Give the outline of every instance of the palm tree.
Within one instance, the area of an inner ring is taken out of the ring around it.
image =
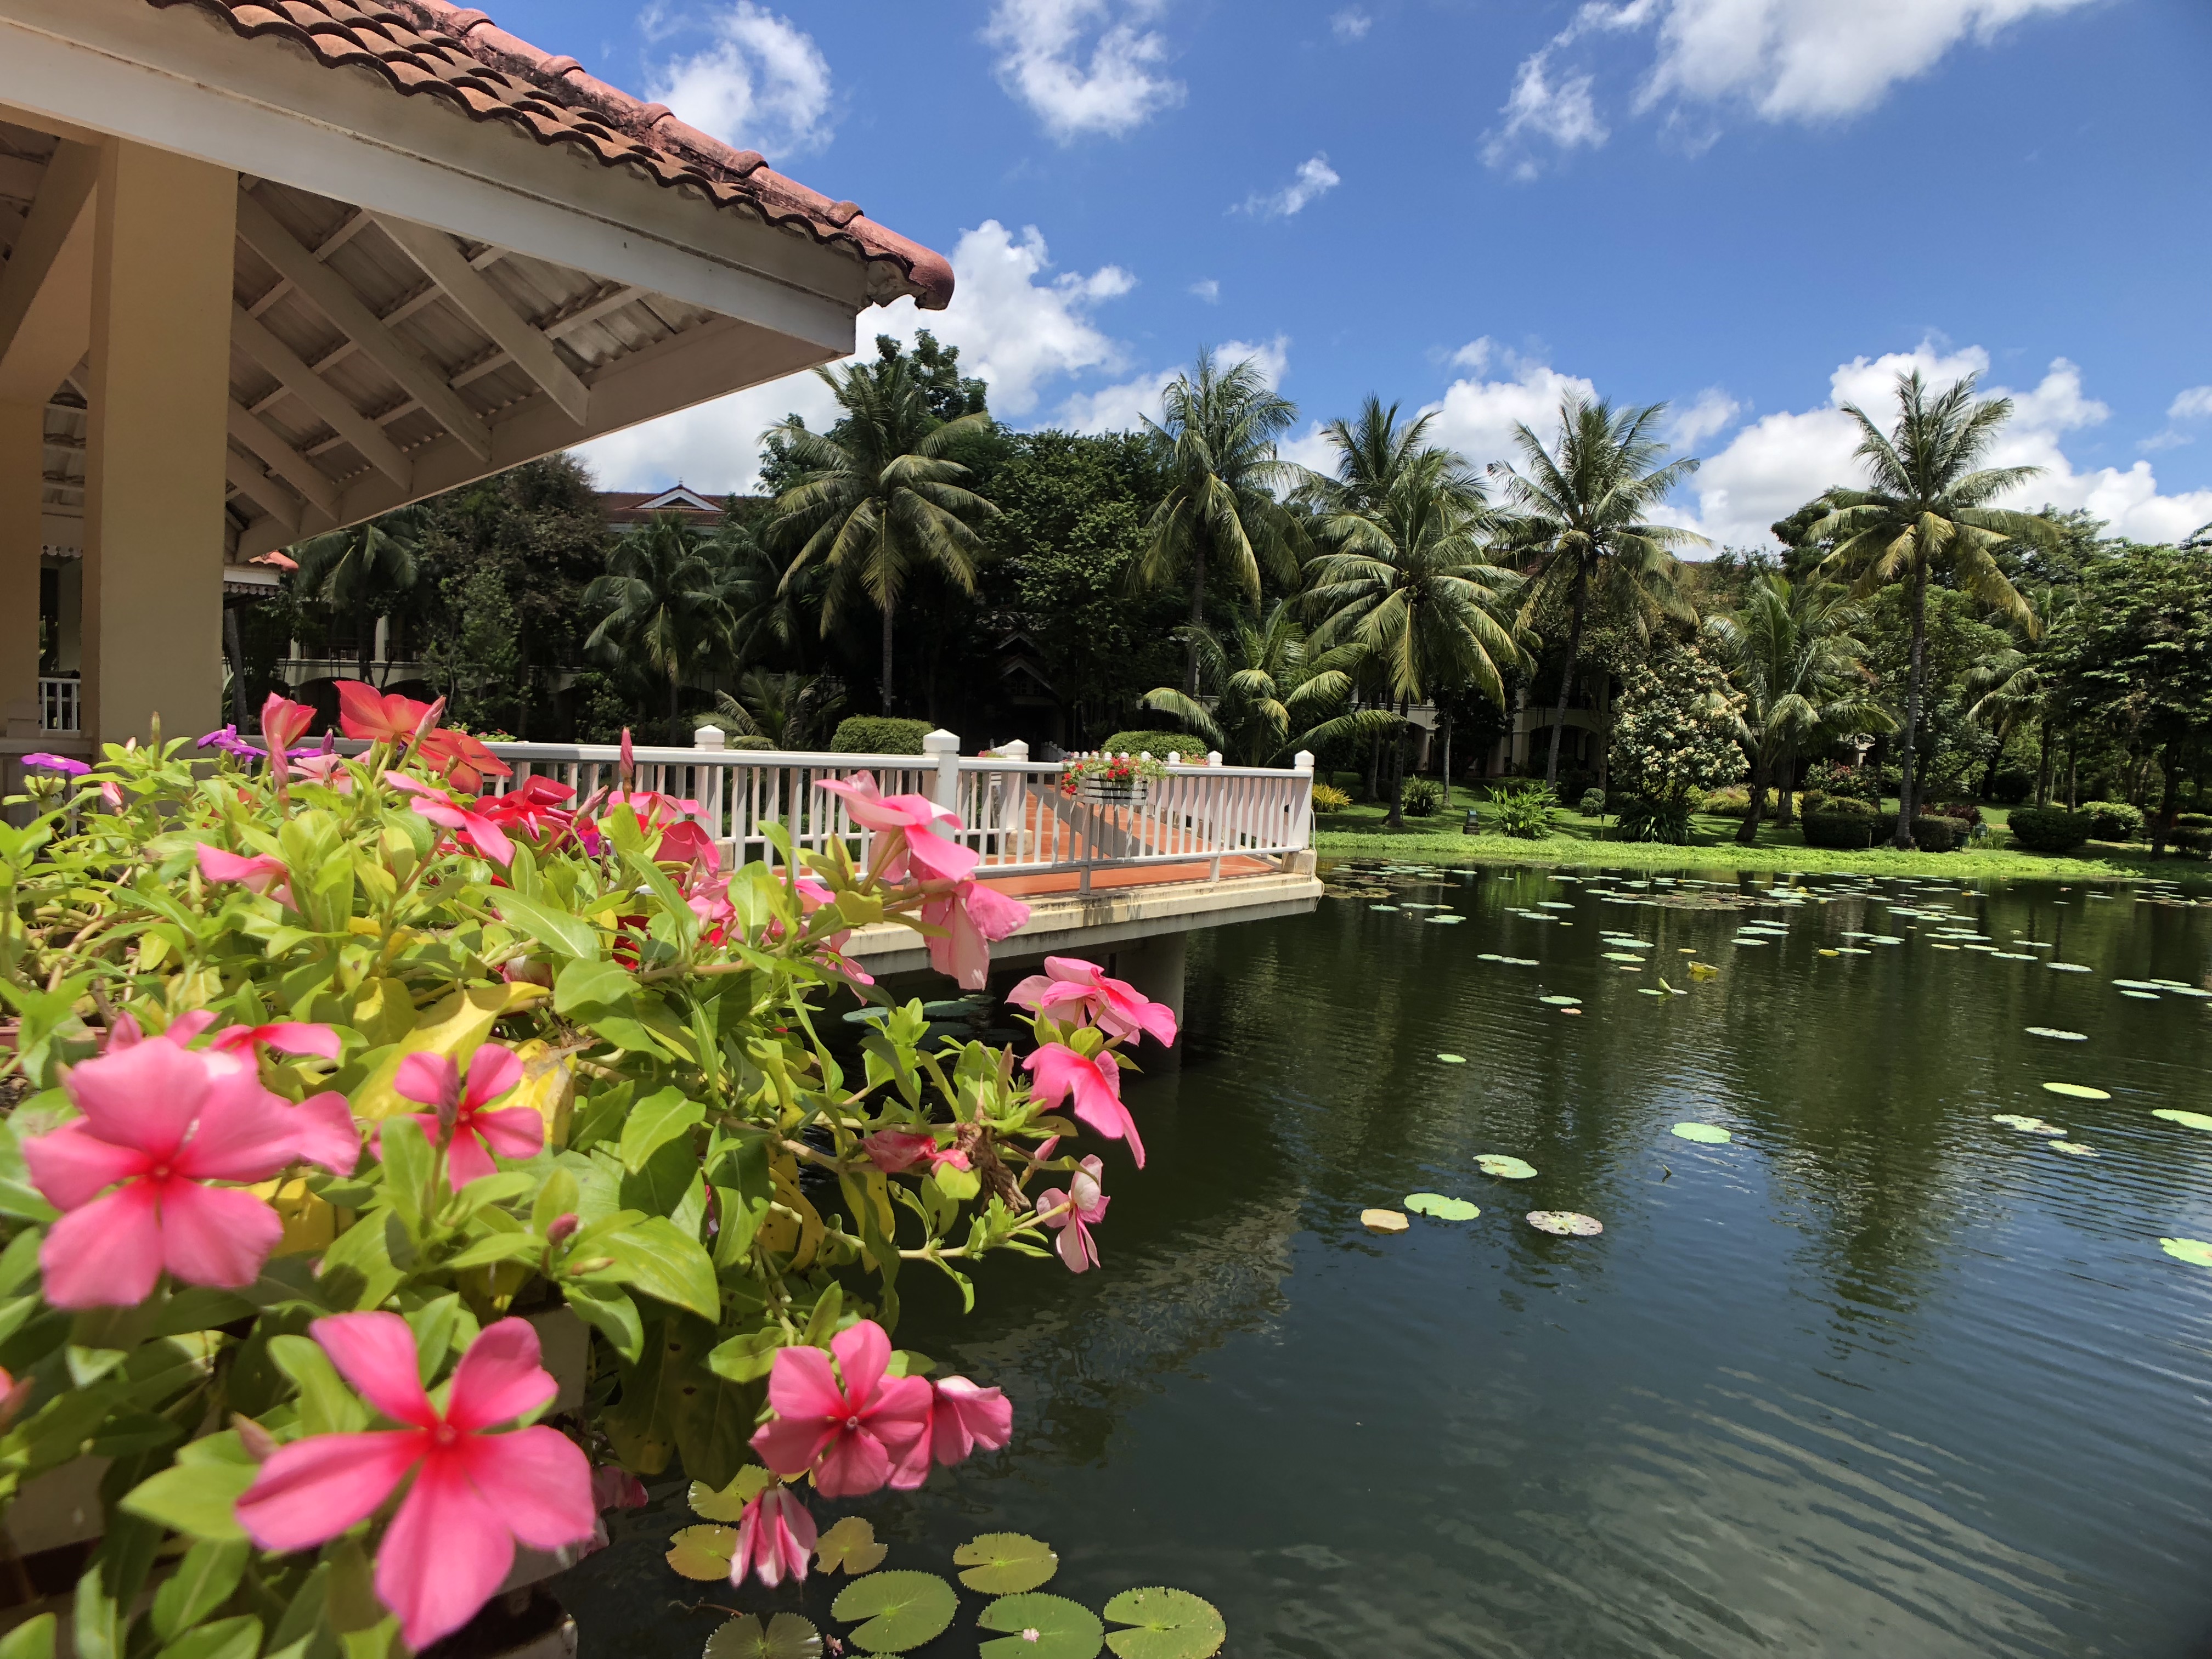
[[[1276,441],[1296,420],[1296,407],[1270,388],[1255,362],[1248,359],[1222,368],[1209,349],[1200,350],[1193,374],[1181,374],[1163,392],[1164,422],[1144,422],[1160,452],[1167,491],[1146,523],[1146,546],[1134,572],[1138,585],[1158,589],[1188,577],[1191,596],[1183,693],[1197,696],[1206,583],[1212,568],[1221,567],[1253,606],[1260,602],[1261,564],[1287,583],[1297,580],[1298,526],[1270,488],[1290,477],[1291,470],[1276,457]]]
[[[1694,622],[1695,609],[1681,589],[1680,565],[1667,549],[1705,539],[1685,529],[1650,521],[1652,511],[1699,463],[1690,457],[1663,462],[1666,446],[1656,434],[1664,404],[1615,412],[1610,404],[1571,395],[1562,400],[1556,455],[1526,425],[1516,425],[1515,438],[1527,471],[1495,462],[1489,470],[1504,481],[1508,498],[1504,543],[1525,558],[1524,624],[1546,603],[1563,598],[1569,609],[1569,629],[1547,767],[1547,781],[1556,787],[1562,735],[1589,603],[1600,592],[1639,612],[1659,612]]]
[[[1144,705],[1175,717],[1198,737],[1245,765],[1267,767],[1297,749],[1313,749],[1346,734],[1366,731],[1377,720],[1396,721],[1376,710],[1340,713],[1352,690],[1352,672],[1364,653],[1354,643],[1316,651],[1295,617],[1291,601],[1278,601],[1262,617],[1240,613],[1225,632],[1198,630],[1203,681],[1216,689],[1217,701],[1212,708],[1175,687],[1161,687],[1145,694]]]
[[[826,676],[794,671],[774,672],[756,669],[744,674],[736,694],[717,693],[718,713],[738,734],[767,738],[786,750],[806,750],[811,737],[842,699]]]
[[[1814,737],[1890,728],[1895,722],[1870,691],[1863,645],[1852,632],[1863,619],[1838,585],[1812,579],[1795,583],[1777,571],[1758,577],[1739,616],[1710,617],[1705,631],[1746,702],[1743,720],[1751,761],[1750,803],[1737,839],[1745,845],[1753,842],[1769,783],[1779,778],[1787,823],[1788,762]]]
[[[2033,721],[2038,728],[2039,751],[2034,802],[2039,807],[2049,800],[2054,757],[2053,738],[2057,712],[2053,683],[2039,652],[2008,645],[1968,671],[1963,680],[1964,690],[1973,700],[1967,709],[1968,720],[1991,731],[2000,748],[1991,758],[1983,788],[1987,795],[2005,746],[2016,733]],[[2044,637],[2078,597],[2077,589],[2051,583],[2034,592],[2030,599],[2038,627],[2028,644]]]
[[[964,592],[975,592],[976,562],[985,550],[971,521],[996,515],[995,507],[963,485],[970,472],[946,453],[963,440],[989,430],[991,416],[981,410],[939,422],[906,359],[902,356],[840,370],[817,369],[845,411],[832,435],[815,434],[795,418],[766,434],[782,442],[790,462],[803,470],[799,481],[778,498],[766,538],[773,545],[796,545],[780,586],[788,592],[805,572],[819,565],[830,573],[822,603],[821,632],[828,635],[858,588],[876,608],[881,618],[879,681],[882,714],[894,711],[894,623],[902,592],[917,567],[933,567]]]
[[[1425,443],[1428,416],[1400,427],[1396,411],[1370,397],[1356,422],[1334,422],[1324,431],[1339,453],[1336,477],[1311,475],[1302,493],[1319,511],[1312,535],[1323,550],[1310,562],[1305,603],[1323,618],[1313,633],[1314,645],[1356,642],[1382,672],[1401,725],[1394,750],[1389,825],[1402,828],[1403,724],[1413,705],[1449,687],[1471,683],[1504,707],[1502,663],[1517,668],[1526,661],[1500,605],[1520,584],[1512,573],[1493,563],[1480,538],[1489,520],[1480,483],[1457,453]]]
[[[607,571],[591,583],[584,594],[586,605],[606,611],[586,641],[586,649],[609,660],[646,664],[666,681],[669,742],[681,744],[680,698],[683,684],[702,668],[710,655],[728,650],[732,618],[729,599],[730,572],[713,539],[672,514],[659,514],[641,528],[618,540],[607,554]]]
[[[1832,540],[1836,545],[1823,565],[1856,576],[1855,598],[1898,581],[1906,583],[1911,631],[1896,847],[1911,848],[1917,730],[1925,675],[1925,595],[1931,575],[1938,569],[2033,636],[2039,627],[2033,611],[2005,575],[1993,552],[2009,539],[2055,546],[2058,529],[2040,515],[1991,507],[1985,503],[2039,474],[2038,466],[1976,469],[2013,407],[2007,398],[1976,401],[1971,374],[1933,398],[1917,368],[1897,379],[1899,418],[1887,435],[1856,405],[1844,405],[1863,432],[1856,456],[1865,464],[1872,489],[1832,489],[1824,498],[1831,509],[1806,531],[1807,541]]]
[[[421,507],[404,507],[349,526],[320,534],[291,550],[299,590],[341,611],[354,612],[359,679],[371,682],[377,621],[390,611],[392,598],[413,587],[428,520]]]

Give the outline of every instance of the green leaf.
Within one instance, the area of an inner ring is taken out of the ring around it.
[[[709,1637],[705,1647],[703,1659],[817,1659],[822,1651],[821,1638],[814,1626],[801,1616],[787,1612],[775,1613],[763,1628],[760,1617],[748,1613],[730,1620]]]
[[[872,1522],[862,1517],[847,1516],[818,1536],[816,1550],[817,1563],[821,1571],[861,1574],[871,1572],[879,1566],[887,1553],[887,1547],[877,1540]]]
[[[686,1236],[665,1217],[653,1217],[598,1243],[599,1252],[615,1260],[610,1273],[635,1290],[672,1306],[686,1310],[710,1321],[720,1316],[720,1296],[712,1261],[696,1239]]]
[[[708,1355],[707,1366],[718,1376],[737,1382],[750,1382],[769,1375],[783,1345],[781,1328],[774,1326],[735,1337],[720,1344]]]
[[[1541,1210],[1528,1212],[1526,1218],[1532,1226],[1543,1232],[1561,1237],[1589,1237],[1603,1232],[1602,1223],[1586,1214],[1569,1211]]]
[[[2204,1267],[2212,1267],[2212,1243],[2186,1237],[2160,1237],[2160,1242],[2166,1253],[2186,1262]]]
[[[562,955],[592,962],[599,957],[599,939],[596,931],[580,919],[560,912],[509,890],[501,890],[494,900],[502,919]]]
[[[161,1649],[156,1659],[255,1659],[260,1650],[263,1626],[259,1619],[247,1614],[216,1621],[191,1631]]]
[[[2069,1097],[2090,1100],[2107,1100],[2112,1097],[2108,1091],[2091,1086],[2062,1082],[2045,1082],[2041,1086],[2047,1091]]]
[[[2079,1042],[2087,1040],[2086,1034],[2046,1026],[2030,1026],[2024,1029],[2027,1034],[2059,1041]]]
[[[194,1544],[183,1556],[175,1571],[156,1592],[150,1612],[154,1632],[164,1640],[172,1639],[212,1613],[230,1597],[240,1580],[252,1547],[244,1540],[228,1542],[204,1541]]]
[[[1463,1065],[1468,1063],[1466,1057],[1456,1054],[1448,1053],[1438,1053],[1436,1057],[1440,1062],[1455,1065]]]
[[[637,982],[625,969],[612,962],[592,960],[573,960],[563,965],[554,981],[554,1008],[556,1012],[566,1016],[580,1007],[597,1005],[617,1008],[625,1006]]]
[[[680,1088],[665,1087],[636,1103],[622,1127],[619,1146],[620,1156],[626,1172],[637,1175],[656,1151],[703,1121],[706,1109],[701,1103],[687,1098]]]
[[[302,1429],[309,1435],[357,1431],[368,1427],[368,1410],[343,1382],[321,1346],[307,1337],[280,1334],[269,1340],[270,1357],[299,1389],[298,1405]]]
[[[495,1233],[471,1244],[441,1265],[446,1269],[456,1271],[510,1261],[536,1262],[546,1249],[544,1239],[533,1233]]]
[[[854,1579],[840,1592],[832,1605],[833,1615],[842,1621],[866,1620],[849,1634],[852,1644],[870,1653],[902,1653],[933,1640],[949,1626],[957,1609],[957,1598],[951,1585],[935,1575],[909,1571],[886,1571]]]
[[[252,1464],[211,1463],[195,1466],[178,1465],[161,1471],[133,1489],[118,1504],[124,1511],[198,1540],[232,1541],[243,1540],[246,1535],[234,1514],[234,1504],[252,1484],[258,1471]]]
[[[695,1480],[688,1490],[688,1502],[694,1511],[708,1521],[734,1524],[740,1519],[744,1507],[759,1493],[776,1483],[775,1474],[762,1466],[751,1465],[741,1469],[726,1486],[717,1489]]]
[[[711,1524],[687,1527],[674,1534],[666,1558],[671,1567],[683,1577],[702,1582],[728,1579],[738,1534],[732,1526]]]
[[[1415,1213],[1429,1215],[1442,1220],[1470,1220],[1481,1214],[1479,1206],[1465,1200],[1432,1193],[1423,1192],[1408,1195],[1404,1201],[1406,1209]]]
[[[58,1614],[50,1612],[39,1614],[0,1637],[0,1659],[54,1659],[58,1626]]]
[[[1484,1154],[1477,1157],[1474,1160],[1483,1173],[1498,1178],[1517,1180],[1533,1179],[1538,1173],[1534,1167],[1516,1157],[1497,1154]]]
[[[1682,1122],[1672,1126],[1671,1133],[1683,1139],[1701,1144],[1715,1145],[1732,1142],[1732,1134],[1727,1130],[1713,1126],[1698,1122]]]
[[[1016,1593],[991,1602],[977,1617],[980,1629],[1011,1632],[1000,1639],[980,1643],[980,1659],[1097,1659],[1105,1643],[1105,1629],[1098,1616],[1079,1604],[1060,1595]]]
[[[2212,1115],[2177,1109],[2159,1109],[2153,1111],[2152,1116],[2198,1130],[2212,1131]]]
[[[1107,1621],[1133,1627],[1109,1632],[1106,1641],[1119,1659],[1212,1659],[1226,1639],[1225,1624],[1217,1608],[1196,1595],[1179,1589],[1154,1587],[1124,1591],[1108,1601],[1103,1610]]]
[[[641,1357],[644,1336],[641,1317],[631,1297],[611,1284],[569,1282],[562,1285],[563,1294],[571,1310],[605,1338],[622,1359],[635,1366]]]
[[[982,1534],[954,1549],[954,1564],[968,1570],[960,1574],[961,1582],[969,1589],[988,1595],[1004,1595],[1036,1589],[1050,1580],[1057,1571],[1058,1556],[1048,1544],[1023,1534],[1002,1533]]]

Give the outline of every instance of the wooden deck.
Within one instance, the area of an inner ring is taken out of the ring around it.
[[[1091,891],[1172,885],[1214,879],[1212,860],[1101,868],[1090,872]],[[1082,872],[1054,871],[1001,877],[984,876],[985,884],[1009,896],[1024,898],[1081,891]],[[1279,874],[1279,866],[1272,860],[1232,855],[1221,859],[1220,879]]]

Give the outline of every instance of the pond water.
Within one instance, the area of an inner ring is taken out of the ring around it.
[[[900,1340],[1008,1393],[1018,1412],[1012,1451],[855,1505],[893,1545],[889,1565],[945,1572],[951,1547],[983,1530],[1029,1531],[1062,1553],[1054,1590],[1097,1606],[1130,1585],[1182,1585],[1223,1608],[1235,1656],[2199,1655],[2212,1632],[2212,1271],[2164,1253],[2161,1236],[2212,1238],[2212,1134],[2151,1115],[2159,1108],[2212,1112],[2212,911],[2149,890],[1804,878],[1646,884],[1634,875],[1496,869],[1384,875],[1340,868],[1316,914],[1194,939],[1184,1051],[1131,1089],[1151,1159],[1142,1174],[1111,1147],[1101,1273],[1007,1261],[981,1274],[975,1314],[915,1279]],[[682,1498],[663,1493],[564,1585],[587,1656],[696,1653],[718,1621],[659,1560]],[[1472,1200],[1481,1215],[1376,1237],[1358,1218],[1423,1190]],[[1596,1216],[1601,1237],[1547,1237],[1522,1218],[1543,1208]],[[975,1653],[972,1596],[927,1656]],[[1991,1121],[1996,1113],[2045,1119],[2093,1158]],[[1534,1165],[1534,1180],[1491,1179],[1473,1160],[1498,1152]],[[750,1588],[743,1605],[826,1607],[818,1589],[768,1598]],[[1697,1145],[1669,1133],[1686,1120],[1728,1129],[1728,1144]],[[2093,1086],[2105,1100],[2049,1093],[2047,1081]]]

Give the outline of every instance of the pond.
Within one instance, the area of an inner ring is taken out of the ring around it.
[[[1151,1158],[1144,1172],[1109,1148],[1103,1271],[1075,1278],[1054,1262],[991,1263],[974,1315],[915,1276],[900,1338],[1015,1401],[1012,1451],[858,1504],[892,1546],[889,1565],[945,1571],[951,1547],[981,1531],[1031,1532],[1061,1552],[1056,1590],[1094,1607],[1133,1584],[1182,1585],[1223,1608],[1235,1656],[2197,1655],[2212,1635],[2212,1271],[2164,1252],[2161,1237],[2212,1238],[2212,1135],[2153,1111],[2212,1111],[2212,912],[2167,890],[1714,876],[1709,883],[1505,869],[1383,872],[1345,867],[1315,915],[1201,934],[1192,944],[1185,1048],[1130,1091]],[[682,1495],[658,1486],[656,1501],[563,1584],[590,1658],[696,1653],[719,1621],[660,1561]],[[1473,1200],[1480,1216],[1372,1235],[1360,1212],[1425,1190]],[[1536,1209],[1589,1213],[1601,1236],[1547,1237],[1522,1218]],[[1534,1179],[1492,1179],[1474,1160],[1490,1152],[1525,1159]],[[972,1617],[922,1653],[973,1655]],[[827,1604],[748,1589],[747,1607]],[[1723,1145],[1675,1137],[1689,1121],[1728,1130]],[[2004,1126],[1996,1114],[2039,1120],[2064,1137]]]

